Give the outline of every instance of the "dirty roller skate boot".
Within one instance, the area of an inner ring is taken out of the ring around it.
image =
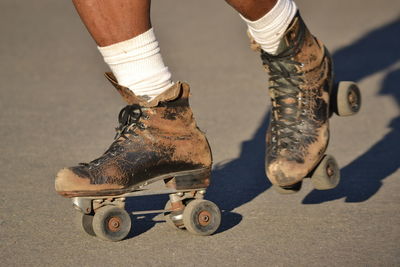
[[[329,139],[329,119],[333,111],[341,115],[351,115],[356,113],[360,106],[360,94],[356,84],[349,82],[341,82],[339,86],[334,85],[332,60],[325,46],[309,32],[298,12],[285,32],[276,55],[272,55],[262,50],[258,44],[250,36],[252,48],[261,52],[261,58],[264,66],[269,75],[269,91],[272,107],[269,125],[266,136],[267,149],[266,154],[266,174],[276,190],[281,193],[293,193],[300,190],[303,178],[311,177],[315,188],[321,190],[334,188],[338,184],[340,177],[338,165],[332,156],[324,154],[327,148]]]
[[[105,75],[128,104],[119,114],[119,123],[114,141],[102,156],[88,163],[82,163],[75,167],[65,168],[58,172],[55,182],[56,192],[65,197],[72,198],[74,206],[83,213],[82,226],[87,233],[98,236],[103,239],[115,241],[123,239],[130,231],[130,218],[124,209],[125,197],[140,195],[170,194],[166,220],[178,227],[185,227],[190,231],[196,234],[205,235],[213,233],[219,225],[220,221],[219,209],[214,203],[202,199],[206,189],[210,182],[212,159],[210,148],[204,133],[197,127],[188,101],[189,95],[189,84],[177,82],[173,86],[150,102],[134,94],[127,88],[119,85],[111,73]],[[154,192],[150,189],[145,190],[147,185],[162,180],[165,184],[165,191]],[[207,215],[205,219],[198,214],[202,212]],[[190,216],[185,213],[194,213]],[[190,207],[186,212],[186,206]]]

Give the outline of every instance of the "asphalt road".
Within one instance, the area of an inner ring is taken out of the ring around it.
[[[349,0],[327,1],[297,0],[303,16],[312,32],[323,40],[333,54],[339,79],[356,80],[362,89],[363,109],[358,116],[343,118],[335,117],[331,120],[332,134],[329,152],[334,155],[342,168],[342,182],[335,190],[315,191],[308,180],[300,193],[289,196],[276,194],[265,177],[263,168],[264,134],[270,104],[266,93],[267,77],[262,70],[258,55],[249,49],[245,26],[236,13],[222,1],[153,0],[153,21],[165,61],[172,71],[174,79],[189,81],[192,87],[192,104],[199,126],[206,131],[214,153],[213,183],[206,197],[217,203],[223,212],[221,229],[214,236],[200,237],[168,228],[161,215],[133,216],[133,230],[128,239],[117,243],[105,242],[87,235],[73,223],[74,211],[69,200],[59,197],[54,190],[54,176],[58,169],[98,157],[112,141],[117,114],[124,102],[102,76],[107,68],[69,1],[43,0],[39,1],[1,0],[0,5],[0,249],[1,266],[302,266],[400,266],[400,115],[400,22],[399,18],[400,2],[396,0]],[[128,211],[163,208],[167,196],[129,199]]]

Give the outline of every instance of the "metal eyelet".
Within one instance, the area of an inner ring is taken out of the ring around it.
[[[141,118],[147,120],[150,118],[148,114],[146,113],[142,113]]]

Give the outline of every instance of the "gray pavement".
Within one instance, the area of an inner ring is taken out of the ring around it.
[[[102,76],[106,67],[69,1],[43,0],[39,1],[1,0],[0,5],[0,141],[0,266],[282,266],[400,266],[400,260],[400,120],[399,114],[400,96],[400,3],[395,0],[357,0],[321,1],[297,0],[309,28],[326,43],[334,57],[339,78],[358,81],[363,93],[363,108],[359,116],[344,118],[335,117],[331,120],[332,136],[329,152],[335,156],[342,168],[342,181],[338,188],[328,191],[314,191],[308,180],[299,194],[288,196],[277,195],[266,180],[263,169],[263,138],[270,103],[266,96],[266,76],[261,69],[258,55],[249,50],[244,25],[236,13],[222,1],[208,0],[199,1],[171,0],[153,1],[153,21],[165,60],[176,79],[189,81],[192,86],[192,103],[198,123],[207,133],[214,153],[214,180],[206,198],[218,203],[223,212],[223,223],[218,233],[209,237],[199,237],[170,229],[159,215],[133,216],[133,231],[127,240],[115,243],[102,241],[85,234],[73,223],[74,211],[69,201],[57,195],[54,190],[54,176],[58,169],[95,158],[112,142],[117,113],[124,103]],[[129,199],[128,211],[162,208],[166,200],[165,196]]]

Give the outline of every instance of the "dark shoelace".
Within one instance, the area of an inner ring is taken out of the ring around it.
[[[119,124],[115,129],[116,130],[116,134],[114,138],[114,142],[110,146],[104,153],[102,156],[88,163],[80,163],[80,165],[87,166],[90,168],[93,166],[98,166],[108,155],[115,156],[117,152],[124,152],[124,147],[119,145],[122,140],[128,139],[127,134],[135,136],[139,135],[133,131],[137,128],[143,129],[146,127],[139,121],[141,117],[146,117],[142,111],[141,106],[133,104],[135,105],[128,105],[123,108],[120,112],[118,116],[118,120]]]
[[[115,135],[114,139],[117,140],[121,137],[125,139],[127,139],[126,134],[138,135],[133,131],[136,127],[143,128],[144,128],[144,125],[139,122],[139,121],[143,114],[141,107],[138,105],[126,105],[120,112],[118,116],[118,118],[119,124],[117,128],[115,128],[116,132],[116,137]]]
[[[296,66],[304,67],[302,63],[292,60],[298,52],[302,45],[305,37],[305,26],[300,24],[298,33],[296,35],[296,39],[292,41],[292,45],[287,49],[276,55],[272,55],[262,50],[261,57],[263,64],[268,66],[270,78],[270,84],[269,89],[271,93],[273,105],[272,106],[272,121],[271,119],[272,143],[275,146],[279,142],[281,148],[295,149],[295,146],[298,142],[293,133],[303,133],[297,128],[298,122],[297,116],[299,111],[299,101],[306,105],[306,102],[298,96],[301,91],[300,84],[304,82],[301,77],[303,73],[298,71]],[[305,116],[305,110],[300,113]]]

